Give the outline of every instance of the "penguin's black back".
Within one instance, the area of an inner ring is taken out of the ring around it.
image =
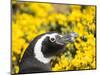
[[[36,58],[30,57],[31,58],[26,58],[25,62],[24,60],[22,61],[21,61],[20,65],[20,69],[19,74],[33,73],[42,72],[46,72],[50,71],[50,64],[48,63],[49,64],[45,64],[37,60]],[[32,60],[32,58],[33,58],[33,59]]]

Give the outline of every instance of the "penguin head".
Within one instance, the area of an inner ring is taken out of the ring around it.
[[[40,36],[40,37],[37,41],[34,48],[34,52],[36,56],[37,59],[42,60],[44,57],[45,59],[44,58],[44,62],[46,58],[48,61],[48,58],[50,58],[57,55],[58,54],[64,51],[64,49],[68,42],[73,42],[75,37],[76,37],[76,34],[74,33],[69,33],[65,35],[62,35],[58,33],[54,32],[50,32],[46,33]]]
[[[60,33],[56,33],[52,32],[54,33],[48,34],[47,35],[43,41],[42,44],[42,52],[43,52],[45,57],[49,57],[54,56],[64,51],[65,46],[70,42],[74,42],[74,37],[75,39],[76,35],[75,33],[68,33],[64,35],[58,34]]]

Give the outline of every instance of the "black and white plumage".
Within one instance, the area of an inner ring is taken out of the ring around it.
[[[22,58],[20,63],[19,64],[19,74],[31,73],[42,72],[49,72],[51,71],[51,67],[50,62],[53,57],[58,54],[62,52],[63,52],[65,47],[68,42],[72,42],[74,39],[72,38],[76,36],[72,34],[74,33],[70,33],[69,35],[65,35],[63,36],[55,32],[47,32],[49,33],[42,34],[38,36],[34,39],[32,40],[24,53],[23,57]],[[66,37],[66,41],[65,39]]]

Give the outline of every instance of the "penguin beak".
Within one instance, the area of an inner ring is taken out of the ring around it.
[[[78,34],[74,32],[70,32],[72,33],[68,33],[64,35],[60,36],[62,37],[57,37],[56,35],[56,43],[61,45],[65,45],[70,42],[74,42],[76,37],[78,37]]]

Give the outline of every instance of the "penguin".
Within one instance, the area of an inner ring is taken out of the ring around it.
[[[56,32],[48,32],[43,34],[42,34],[38,36],[30,42],[29,46],[27,47],[19,64],[19,74],[23,74],[34,73],[45,72],[49,72],[53,71],[51,69],[50,61],[57,55],[61,53],[65,50],[65,46],[69,43],[67,42],[73,42],[75,37],[76,37],[76,33],[70,33],[66,35],[62,35]]]

